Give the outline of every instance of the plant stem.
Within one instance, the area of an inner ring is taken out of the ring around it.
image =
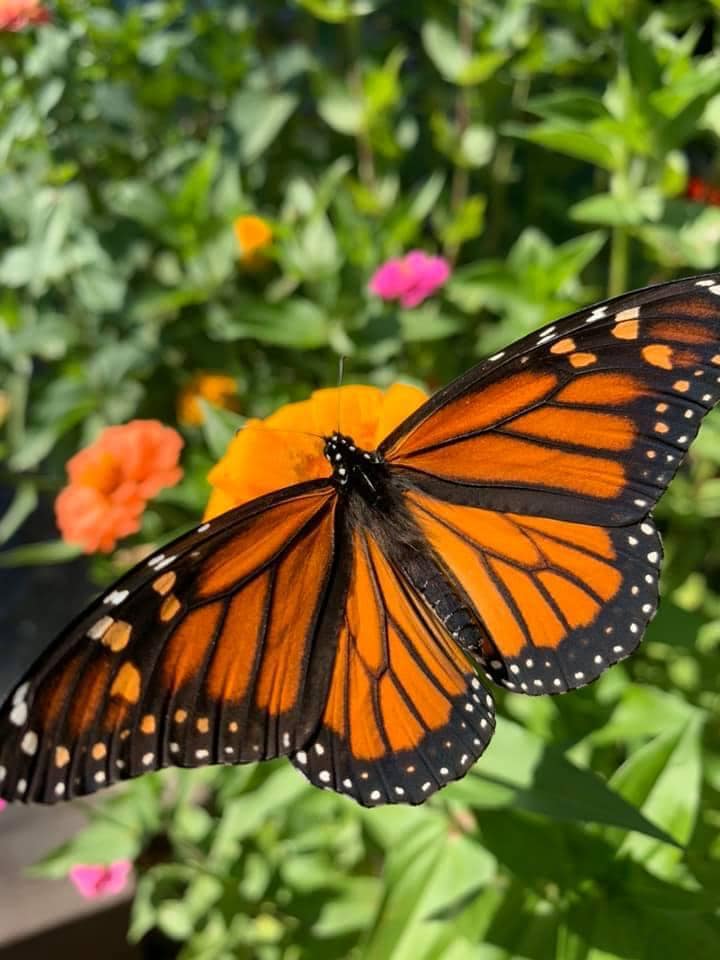
[[[469,58],[472,54],[473,39],[472,0],[460,0],[458,11],[458,37],[460,46]],[[461,85],[457,92],[455,104],[455,120],[458,144],[462,142],[463,137],[469,126],[471,117],[471,107],[469,90]],[[455,162],[451,187],[451,208],[454,213],[458,212],[467,198],[469,187],[469,173],[467,168]],[[455,244],[446,251],[453,262],[458,254],[458,248]]]
[[[618,296],[627,290],[629,241],[627,230],[621,226],[617,226],[612,229],[610,255],[608,287],[608,293],[609,297]]]
[[[360,54],[359,29],[357,17],[351,17],[347,22],[346,34],[348,42],[350,67],[348,75],[348,83],[352,96],[359,100],[364,100],[364,94],[362,84],[362,73],[359,60]],[[376,185],[376,176],[374,155],[370,139],[367,130],[361,127],[356,136],[356,144],[359,178],[366,187],[373,189]]]

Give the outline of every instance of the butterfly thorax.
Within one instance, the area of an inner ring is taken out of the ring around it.
[[[381,499],[385,482],[386,468],[380,456],[375,452],[367,451],[356,446],[352,437],[337,432],[325,438],[324,455],[331,465],[333,472],[333,479],[340,491],[345,493],[356,492],[371,503]]]

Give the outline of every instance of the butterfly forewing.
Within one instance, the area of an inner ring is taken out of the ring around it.
[[[446,499],[498,511],[557,518],[598,525],[622,525],[641,521],[647,514],[674,475],[705,414],[716,403],[720,390],[720,284],[716,276],[675,282],[618,298],[549,326],[512,346],[441,391],[403,424],[380,446],[388,461],[408,475],[409,483]]]
[[[172,764],[183,766],[262,759],[289,753],[318,722],[307,706],[300,710],[307,684],[319,681],[305,676],[309,647],[322,627],[325,597],[334,566],[336,493],[323,481],[261,499],[202,526],[146,560],[121,580],[64,633],[19,686],[0,713],[0,795],[8,799],[51,801],[92,792],[108,783]]]

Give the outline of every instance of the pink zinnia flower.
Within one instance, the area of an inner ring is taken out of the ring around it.
[[[47,23],[51,19],[49,11],[37,0],[0,0],[0,31],[19,32],[28,26]]]
[[[70,869],[69,878],[81,896],[87,899],[95,899],[120,893],[125,887],[132,871],[132,863],[128,860],[119,860],[107,866],[97,865],[76,865]]]
[[[6,801],[2,799],[0,799],[0,813],[7,805]]]
[[[385,300],[399,300],[403,307],[412,308],[420,304],[446,282],[450,275],[450,266],[447,260],[438,256],[431,256],[422,251],[411,251],[401,258],[393,258],[379,267],[370,280],[370,290]]]

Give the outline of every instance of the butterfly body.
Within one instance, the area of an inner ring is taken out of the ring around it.
[[[650,511],[680,465],[703,417],[720,396],[720,274],[653,286],[578,312],[511,345],[447,386],[391,430],[375,449],[362,449],[340,425],[319,439],[322,471],[209,520],[141,562],[76,619],[19,682],[0,711],[0,797],[54,803],[161,767],[244,762],[286,756],[311,782],[367,805],[423,802],[438,789],[466,774],[493,737],[494,702],[476,675],[477,668],[511,694],[557,694],[585,685],[634,651],[657,608],[661,544]]]

